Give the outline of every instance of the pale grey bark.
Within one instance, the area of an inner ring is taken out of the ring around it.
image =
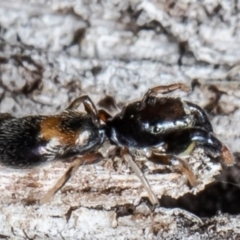
[[[194,102],[203,107],[207,105],[215,95],[207,88],[213,84],[226,93],[221,98],[218,108],[214,108],[210,117],[218,137],[229,146],[235,154],[238,162],[240,128],[239,117],[240,94],[239,81],[240,58],[239,37],[239,1],[213,1],[209,2],[195,1],[88,1],[28,1],[20,0],[15,2],[7,1],[0,1],[0,86],[1,112],[9,112],[17,116],[32,114],[51,114],[63,110],[71,100],[82,94],[89,94],[95,103],[106,95],[113,95],[119,103],[126,103],[141,97],[147,89],[160,84],[183,82],[189,85],[196,79],[201,84],[188,94],[179,91],[172,94]],[[30,204],[31,200],[38,199],[50,189],[67,168],[69,164],[59,162],[29,170],[14,170],[1,166],[0,183],[0,238],[19,239],[190,239],[223,239],[240,237],[239,215],[220,214],[210,218],[204,217],[202,225],[187,219],[187,215],[176,210],[165,212],[163,208],[158,208],[153,213],[141,199],[147,196],[138,179],[121,158],[105,160],[90,166],[82,166],[73,177],[54,197],[47,205]],[[199,183],[193,189],[186,185],[186,176],[162,169],[166,174],[150,174],[157,166],[145,162],[150,171],[145,173],[158,197],[166,196],[178,198],[186,193],[196,194],[204,189],[221,170],[221,164],[213,162],[199,148],[188,161],[196,175]],[[234,190],[229,190],[232,185],[217,185],[212,191],[216,198],[216,204],[207,193],[204,199],[197,198],[198,204],[206,205],[210,202],[218,206],[221,202],[234,206]],[[220,181],[239,180],[239,171],[237,166],[223,171]],[[200,206],[194,210],[203,215]],[[194,206],[197,202],[191,201],[187,204]],[[143,165],[143,160],[139,159],[138,163]],[[229,195],[227,203],[224,194]],[[236,208],[231,213],[239,213]],[[213,113],[217,110],[221,115]]]

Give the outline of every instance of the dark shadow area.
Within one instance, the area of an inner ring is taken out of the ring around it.
[[[210,184],[202,191],[196,195],[187,194],[177,199],[174,199],[168,196],[163,196],[160,201],[161,207],[172,208],[181,208],[191,212],[201,217],[211,217],[218,214],[218,212],[227,213],[234,215],[240,213],[240,153],[235,153],[235,165],[230,167],[223,166],[223,170],[221,175],[217,176],[215,182]]]

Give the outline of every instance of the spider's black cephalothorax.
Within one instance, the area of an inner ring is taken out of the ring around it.
[[[181,100],[180,98],[158,97],[158,94],[165,94],[178,89],[185,91],[188,88],[183,84],[177,83],[166,86],[159,86],[149,90],[144,96],[142,100],[131,103],[125,106],[121,111],[113,117],[104,110],[99,110],[99,116],[105,123],[104,128],[107,136],[111,143],[116,145],[123,149],[123,158],[128,159],[135,157],[131,153],[131,149],[144,149],[147,159],[156,163],[163,164],[170,164],[175,166],[187,176],[189,181],[192,186],[196,185],[196,179],[188,164],[183,161],[180,156],[182,153],[186,154],[190,154],[195,147],[202,147],[207,155],[214,158],[220,157],[228,164],[233,164],[233,157],[228,147],[216,138],[211,124],[205,112],[197,105],[190,102]],[[155,201],[152,198],[152,203]]]

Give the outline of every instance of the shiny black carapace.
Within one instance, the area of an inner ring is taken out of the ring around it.
[[[181,100],[180,98],[164,97],[158,97],[159,94],[164,94],[180,89],[184,91],[188,90],[187,86],[181,83],[177,83],[171,85],[163,86],[159,86],[149,90],[140,101],[133,102],[125,106],[120,113],[112,117],[104,110],[99,110],[99,116],[101,120],[105,122],[105,131],[108,138],[112,143],[122,148],[123,157],[128,161],[134,157],[131,150],[141,149],[147,159],[156,163],[163,164],[171,164],[187,176],[189,181],[192,186],[196,185],[196,179],[194,174],[189,167],[180,156],[183,154],[190,154],[195,147],[202,147],[207,155],[214,158],[220,157],[224,160],[226,164],[233,164],[233,157],[228,147],[216,138],[211,124],[204,110],[197,105],[190,102]],[[143,175],[135,167],[136,172],[152,197],[151,202],[156,202],[146,180]]]

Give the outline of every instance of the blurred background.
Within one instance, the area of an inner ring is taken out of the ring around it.
[[[202,217],[214,217],[221,213],[236,215],[240,213],[240,191],[239,187],[240,179],[239,151],[240,123],[239,119],[240,93],[240,21],[239,17],[240,5],[239,1],[220,1],[216,0],[208,1],[163,1],[120,0],[108,1],[57,1],[43,0],[29,1],[25,0],[11,1],[0,0],[0,112],[9,112],[17,116],[32,114],[51,114],[61,111],[76,97],[83,94],[88,94],[96,104],[105,96],[112,95],[120,105],[140,98],[147,89],[157,85],[167,84],[177,82],[183,82],[190,86],[193,91],[186,93],[177,92],[177,95],[198,104],[208,112],[217,136],[231,148],[236,158],[236,166],[229,168],[224,167],[222,174],[217,177],[217,181],[207,186],[205,190],[195,196],[188,194],[176,200],[164,195],[161,200],[162,206],[170,208],[177,207],[185,209]],[[234,221],[234,216],[228,217]]]

